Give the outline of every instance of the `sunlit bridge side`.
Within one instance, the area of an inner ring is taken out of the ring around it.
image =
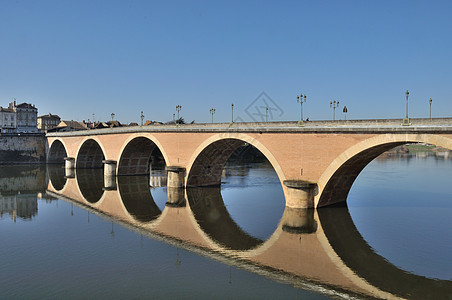
[[[348,194],[355,180],[363,169],[373,160],[380,155],[389,150],[398,146],[409,143],[426,143],[442,147],[446,149],[452,150],[452,138],[449,138],[437,135],[408,135],[404,136],[392,135],[380,135],[363,141],[351,147],[337,157],[329,166],[319,179],[319,194],[316,198],[315,203],[315,207],[322,207],[338,203],[342,203],[346,202]]]

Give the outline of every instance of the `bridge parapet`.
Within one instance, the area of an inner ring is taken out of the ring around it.
[[[328,132],[362,132],[366,133],[375,132],[443,132],[452,130],[452,118],[436,118],[431,120],[423,118],[421,119],[410,119],[411,126],[402,126],[403,119],[380,119],[358,120],[316,121],[311,121],[305,122],[303,127],[298,126],[298,122],[251,122],[233,123],[232,127],[229,123],[209,123],[183,124],[179,126],[171,125],[156,125],[142,126],[120,127],[101,129],[73,131],[69,132],[55,132],[47,133],[47,137],[79,136],[94,135],[100,135],[126,133],[153,132],[259,132]]]

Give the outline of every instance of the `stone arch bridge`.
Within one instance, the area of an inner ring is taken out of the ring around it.
[[[364,167],[376,157],[388,150],[407,143],[426,143],[452,150],[452,119],[445,119],[412,121],[412,126],[402,126],[400,120],[379,121],[309,122],[307,126],[300,127],[295,123],[244,123],[222,124],[198,124],[175,126],[143,126],[79,131],[47,134],[48,149],[47,156],[47,163],[65,163],[66,170],[78,169],[103,168],[105,178],[117,176],[149,174],[149,163],[152,152],[157,148],[162,153],[168,173],[168,187],[211,186],[220,185],[223,166],[234,151],[246,144],[254,146],[268,159],[280,179],[286,199],[286,206],[296,208],[309,208],[326,206],[346,201],[348,193],[354,181]]]

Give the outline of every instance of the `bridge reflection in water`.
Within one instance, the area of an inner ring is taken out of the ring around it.
[[[155,202],[151,193],[150,178],[146,176],[119,176],[114,184],[104,182],[102,173],[75,171],[75,176],[65,176],[61,169],[49,170],[49,181],[47,193],[55,197],[78,204],[88,210],[111,218],[124,225],[147,235],[231,264],[239,265],[245,269],[278,279],[303,288],[330,290],[381,298],[402,298],[419,299],[452,297],[452,281],[436,280],[412,274],[398,268],[374,252],[357,230],[346,206],[316,209],[300,209],[286,207],[282,217],[274,233],[266,240],[255,238],[243,230],[231,217],[223,201],[220,188],[191,188],[185,189],[167,188],[168,200],[162,210]]]

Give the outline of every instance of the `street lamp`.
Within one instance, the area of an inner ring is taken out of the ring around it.
[[[181,105],[177,105],[176,107],[177,115],[177,121],[179,121],[179,113],[181,110],[182,106]]]
[[[231,105],[231,123],[234,123],[233,112],[234,106],[233,102]]]
[[[403,126],[407,126],[411,125],[408,115],[408,103],[409,91],[407,90],[405,94],[406,96],[406,116],[403,120],[402,126],[403,124]]]
[[[115,114],[113,113],[111,113],[112,122],[113,121],[114,121]]]
[[[430,120],[432,120],[431,112],[432,100],[430,97],[429,101],[430,109]]]
[[[213,108],[210,109],[210,115],[211,113],[212,120],[211,120],[213,124],[213,116],[215,113],[215,109]]]
[[[268,107],[266,107],[266,122],[268,122]]]
[[[301,95],[297,96],[297,103],[300,103],[300,109],[301,107],[300,114],[300,121],[298,122],[299,126],[304,126],[303,120],[303,116],[302,105],[305,101],[306,103],[306,95],[299,94]]]
[[[335,101],[330,101],[330,107],[333,108],[333,122],[335,119],[335,110],[339,105],[339,101],[333,100]]]
[[[142,110],[141,112],[141,117],[140,115],[141,119],[141,126],[143,126],[144,115]]]

